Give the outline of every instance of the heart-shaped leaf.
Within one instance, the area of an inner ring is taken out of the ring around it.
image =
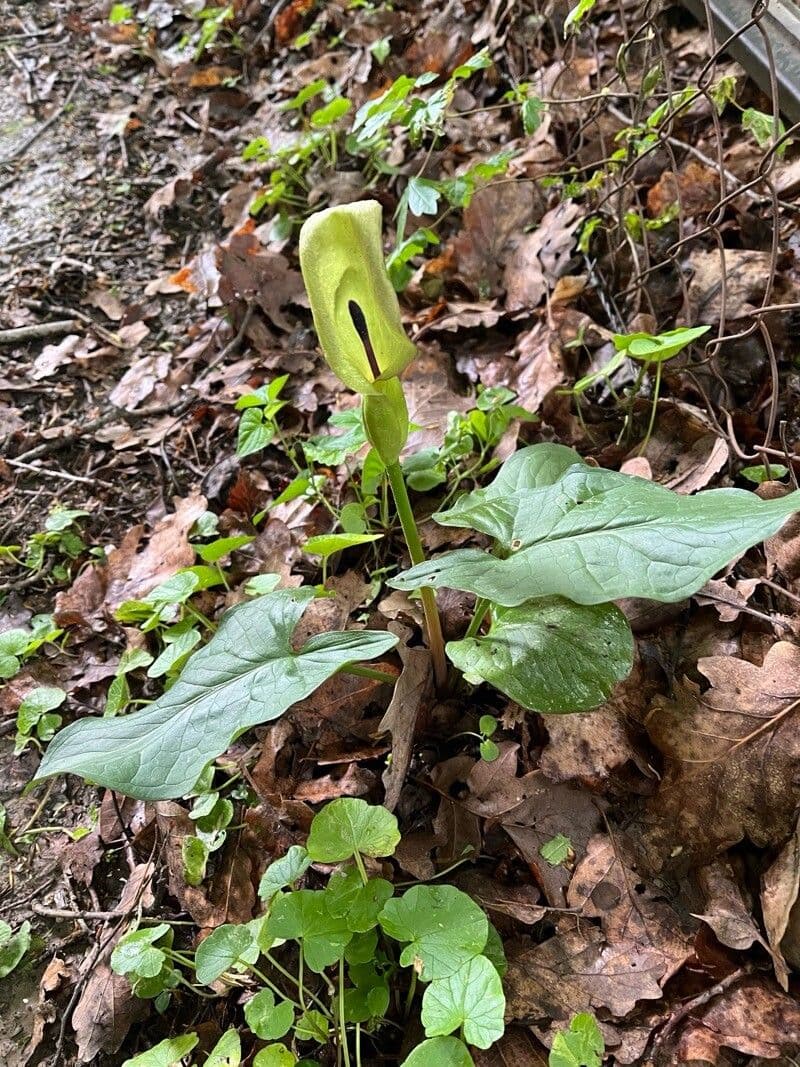
[[[226,612],[212,641],[193,655],[170,690],[149,706],[124,717],[83,719],[62,730],[52,741],[39,768],[36,780],[58,773],[76,773],[102,785],[141,799],[176,798],[190,791],[208,761],[223,753],[237,736],[254,725],[275,719],[294,703],[311,694],[319,685],[350,661],[377,658],[396,645],[398,639],[389,633],[369,631],[330,632],[314,636],[296,653],[291,646],[292,632],[314,595],[311,589],[279,590]]]
[[[267,923],[267,930],[272,937],[302,941],[304,958],[312,970],[319,973],[341,958],[352,936],[346,919],[332,915],[328,909],[328,899],[325,891],[300,890],[280,895],[274,899]]]
[[[383,807],[369,804],[359,798],[337,798],[314,816],[307,844],[308,854],[314,862],[336,863],[349,859],[357,852],[370,857],[379,857],[392,855],[401,838],[396,817]]]
[[[544,713],[564,713],[585,711],[604,703],[616,684],[629,674],[633,661],[634,642],[626,618],[613,604],[579,605],[560,597],[547,597],[512,608],[495,610],[489,631],[484,635],[447,643],[447,655],[471,683],[488,681],[523,707]]]
[[[421,1019],[428,1037],[446,1035],[462,1027],[465,1042],[486,1050],[503,1035],[505,1000],[500,977],[492,963],[485,956],[479,955],[467,962],[452,975],[431,982],[423,997]]]
[[[495,536],[504,559],[476,549],[458,550],[415,566],[388,584],[405,591],[423,586],[458,588],[511,608],[534,598],[559,594],[581,604],[597,604],[623,597],[642,597],[673,603],[694,593],[728,561],[777,531],[789,515],[800,509],[800,493],[765,501],[742,489],[717,489],[686,497],[639,478],[581,464],[570,467],[554,484],[535,488],[518,488],[499,500],[491,488],[466,495],[455,508],[434,516],[442,525],[471,526]]]
[[[284,1036],[294,1023],[294,1008],[289,1001],[283,1000],[276,1004],[275,995],[271,989],[265,988],[256,993],[244,1006],[244,1013],[247,1024],[256,1036],[264,1040],[275,1040]]]
[[[380,915],[380,923],[385,933],[399,942],[409,942],[401,954],[400,963],[404,966],[414,966],[424,981],[447,977],[455,972],[465,963],[482,952],[487,942],[489,926],[486,915],[468,895],[452,886],[414,886],[401,897],[388,901]]]
[[[201,984],[209,984],[213,982],[242,958],[253,955],[254,945],[253,933],[247,925],[225,924],[216,928],[198,946],[195,958],[195,967],[197,979]]]
[[[419,1044],[404,1061],[401,1067],[474,1067],[474,1062],[467,1048],[462,1041],[453,1037],[443,1036],[428,1039]]]

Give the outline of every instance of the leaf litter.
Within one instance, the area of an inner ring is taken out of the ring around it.
[[[191,917],[186,948],[224,924],[248,922],[258,913],[258,884],[267,863],[306,841],[315,804],[360,796],[396,810],[404,830],[397,865],[419,880],[445,875],[487,910],[506,942],[508,1031],[493,1051],[475,1053],[475,1063],[544,1064],[555,1035],[579,1012],[595,1012],[611,1063],[780,1061],[800,1048],[794,972],[800,964],[797,821],[797,532],[792,523],[669,613],[622,602],[638,638],[635,671],[597,712],[535,719],[502,695],[436,701],[414,600],[375,585],[368,556],[345,555],[329,586],[355,567],[351,585],[319,608],[311,633],[368,628],[383,634],[379,667],[400,676],[393,693],[377,681],[336,676],[283,720],[242,735],[218,755],[219,767],[247,784],[201,879],[187,876],[186,843],[197,839],[191,801],[129,802],[116,793],[56,782],[33,803],[19,794],[38,767],[35,747],[12,755],[17,708],[35,685],[59,685],[67,694],[64,719],[99,722],[125,655],[158,651],[151,637],[117,616],[125,602],[144,599],[184,568],[200,566],[198,527],[213,512],[221,536],[255,537],[226,558],[224,582],[204,588],[193,603],[214,625],[255,575],[274,574],[285,591],[320,576],[302,547],[310,535],[330,532],[330,514],[312,491],[275,505],[294,482],[302,441],[350,403],[318,358],[286,209],[250,211],[274,186],[275,163],[240,158],[251,138],[268,135],[274,152],[293,145],[302,167],[304,113],[280,108],[318,76],[350,99],[355,113],[400,75],[448,74],[489,41],[496,69],[458,87],[449,136],[420,147],[393,126],[377,195],[394,210],[403,187],[390,168],[433,182],[458,181],[502,151],[516,158],[444,220],[427,257],[414,256],[402,306],[421,355],[406,374],[415,423],[409,454],[446,445],[449,414],[469,415],[481,388],[507,387],[538,422],[515,422],[494,458],[533,441],[559,441],[610,470],[622,467],[682,493],[736,484],[743,462],[765,466],[759,496],[777,501],[796,467],[790,320],[758,305],[798,302],[793,219],[785,214],[776,276],[768,211],[742,193],[726,207],[724,246],[695,235],[717,202],[718,171],[682,150],[685,145],[715,159],[715,122],[702,107],[675,118],[677,135],[644,158],[620,192],[627,228],[615,245],[609,220],[575,187],[625,124],[613,112],[565,101],[531,130],[498,110],[497,77],[512,83],[522,57],[540,95],[570,101],[600,85],[622,40],[618,12],[595,24],[601,51],[576,55],[573,41],[529,40],[524,21],[501,5],[396,5],[396,11],[292,2],[273,13],[233,4],[233,30],[187,58],[198,24],[179,5],[152,2],[116,27],[94,4],[10,19],[11,52],[37,61],[6,64],[28,119],[48,117],[71,88],[57,76],[63,33],[90,76],[41,146],[78,162],[63,212],[46,195],[48,159],[38,148],[14,163],[13,176],[35,192],[38,216],[17,210],[19,250],[4,257],[3,331],[69,319],[70,332],[14,343],[0,379],[2,543],[24,542],[54,504],[86,509],[79,554],[32,569],[1,559],[0,633],[50,613],[61,631],[2,693],[4,839],[11,832],[1,901],[15,927],[30,919],[47,946],[34,957],[35,1020],[0,1036],[0,1058],[35,1064],[46,1053],[119,1064],[168,1030],[108,964],[112,943],[139,907],[149,919]],[[632,402],[635,366],[606,377],[614,333],[686,323],[706,322],[732,337],[706,358],[666,363],[659,399],[649,374]],[[289,448],[277,438],[257,457],[236,457],[236,400],[287,372]],[[319,156],[290,194],[306,207],[364,197],[363,176]],[[679,79],[709,51],[706,35],[668,15],[664,30]],[[732,109],[722,112],[727,171],[750,181],[761,157],[746,150]],[[486,712],[500,719],[497,761],[484,762],[469,735]],[[352,504],[347,457],[324,470],[330,504]],[[666,258],[630,299],[631,248]],[[129,676],[135,699],[158,700],[161,691],[140,665]],[[461,543],[462,532],[428,525],[431,550]],[[419,495],[420,518],[453,503]],[[206,1050],[227,1024],[212,1013]],[[489,470],[465,477],[463,490],[487,483]],[[86,835],[58,853],[64,830]],[[667,242],[692,236],[692,245],[666,253]],[[197,1007],[186,998],[180,1012],[187,1026]],[[602,220],[598,235],[584,237],[589,217]],[[570,123],[586,120],[577,150]],[[405,231],[436,221],[422,212]],[[771,328],[749,332],[755,314]],[[397,563],[398,544],[380,562]]]

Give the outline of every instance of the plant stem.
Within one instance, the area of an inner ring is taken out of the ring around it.
[[[415,566],[425,561],[424,552],[405,483],[399,462],[387,466],[386,471],[394,499],[397,512],[412,562]],[[432,657],[436,687],[440,692],[446,687],[447,673],[443,636],[433,588],[423,586],[419,591],[424,613],[428,641]]]
[[[654,387],[654,394],[650,417],[646,435],[637,455],[642,455],[646,449],[651,437],[654,428],[660,391],[663,361],[659,360],[656,364],[656,373]]]
[[[343,1054],[345,1067],[350,1067],[350,1061],[346,1029],[346,1020],[344,1000],[344,958],[340,956],[339,965],[339,1014],[340,1044]]]
[[[365,887],[369,881],[362,857],[359,851],[356,850],[353,855],[363,884]]]
[[[386,684],[393,685],[397,682],[398,675],[365,666],[350,664],[339,669],[337,673],[347,674],[370,679]]]
[[[409,1017],[415,994],[417,985],[417,975],[416,971],[412,969],[412,975],[404,1007],[404,1018],[407,1019]]]
[[[490,606],[490,601],[482,597],[478,597],[475,604],[474,613],[463,639],[467,639],[475,637],[480,627]]]

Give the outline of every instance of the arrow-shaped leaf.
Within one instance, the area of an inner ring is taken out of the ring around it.
[[[58,733],[48,748],[35,780],[59,773],[72,773],[140,799],[177,798],[191,789],[206,764],[225,751],[236,737],[252,726],[277,718],[291,705],[311,694],[319,685],[350,661],[376,658],[393,648],[398,639],[391,634],[373,631],[330,632],[310,638],[298,653],[290,644],[294,628],[314,595],[311,589],[279,590],[227,611],[210,643],[193,655],[171,689],[148,707],[121,718],[84,718]]]
[[[629,674],[633,660],[633,638],[625,616],[613,605],[577,605],[558,596],[532,601],[516,608],[497,609],[487,634],[447,643],[448,656],[470,682],[488,681],[525,708],[545,713],[579,712],[595,708],[607,699],[615,685]]]
[[[471,526],[497,537],[501,558],[479,550],[458,550],[419,565],[388,583],[404,591],[422,586],[449,587],[469,591],[503,606],[517,606],[530,599],[558,594],[581,604],[597,604],[623,597],[642,597],[668,602],[677,601],[695,592],[722,566],[761,540],[774,534],[789,515],[800,509],[800,492],[765,501],[746,491],[734,489],[713,490],[685,497],[649,481],[576,463],[549,486],[516,488],[497,501],[487,489],[466,495],[455,508],[434,516],[441,525]]]

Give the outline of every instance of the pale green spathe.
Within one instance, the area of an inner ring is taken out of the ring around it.
[[[299,239],[300,264],[310,303],[317,335],[326,360],[336,375],[353,391],[366,395],[376,393],[375,380],[397,377],[415,356],[415,348],[403,330],[398,300],[385,269],[382,244],[382,208],[376,201],[370,200],[329,208],[311,216],[302,226]],[[361,309],[380,374],[376,375],[352,318],[351,301]]]

